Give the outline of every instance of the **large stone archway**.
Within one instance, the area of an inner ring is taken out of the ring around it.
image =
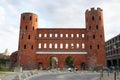
[[[50,68],[54,69],[57,68],[58,68],[58,58],[56,57],[50,57],[49,62]]]
[[[66,68],[70,68],[68,67],[73,68],[74,68],[74,58],[70,56],[68,56],[68,58],[67,56],[65,60]]]

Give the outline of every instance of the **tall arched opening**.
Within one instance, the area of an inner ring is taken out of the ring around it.
[[[51,69],[52,68],[53,69],[58,68],[58,58],[56,57],[50,57],[49,64]]]
[[[74,58],[70,56],[65,59],[66,68],[74,68]]]

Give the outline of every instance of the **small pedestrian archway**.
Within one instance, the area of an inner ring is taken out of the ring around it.
[[[85,63],[83,62],[80,63],[80,68],[81,70],[85,70]]]
[[[66,68],[74,68],[74,58],[70,56],[68,56],[65,60]]]
[[[58,58],[56,57],[50,57],[49,62],[50,69],[51,68],[53,69],[58,68]]]

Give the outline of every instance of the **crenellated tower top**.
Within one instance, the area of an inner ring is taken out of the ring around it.
[[[86,13],[89,12],[93,12],[98,11],[99,12],[104,11],[102,9],[98,7],[96,10],[94,7],[90,9],[91,10],[87,9],[86,12]]]

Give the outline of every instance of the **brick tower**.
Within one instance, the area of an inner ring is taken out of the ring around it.
[[[87,46],[86,44],[88,54],[87,57],[88,55],[87,59],[88,67],[104,66],[105,66],[105,45],[104,34],[104,30],[103,15],[103,10],[99,8],[96,9],[92,8],[90,9],[92,10],[86,10],[85,16],[86,22],[86,26],[87,40],[88,38],[87,42]]]
[[[36,47],[36,33],[38,25],[38,16],[36,14],[30,13],[25,13],[21,14],[21,21],[20,26],[19,41],[19,46],[18,50],[19,56],[19,65],[23,67],[23,69],[31,69],[35,68],[35,64],[36,60],[35,62],[36,55],[35,57]]]

